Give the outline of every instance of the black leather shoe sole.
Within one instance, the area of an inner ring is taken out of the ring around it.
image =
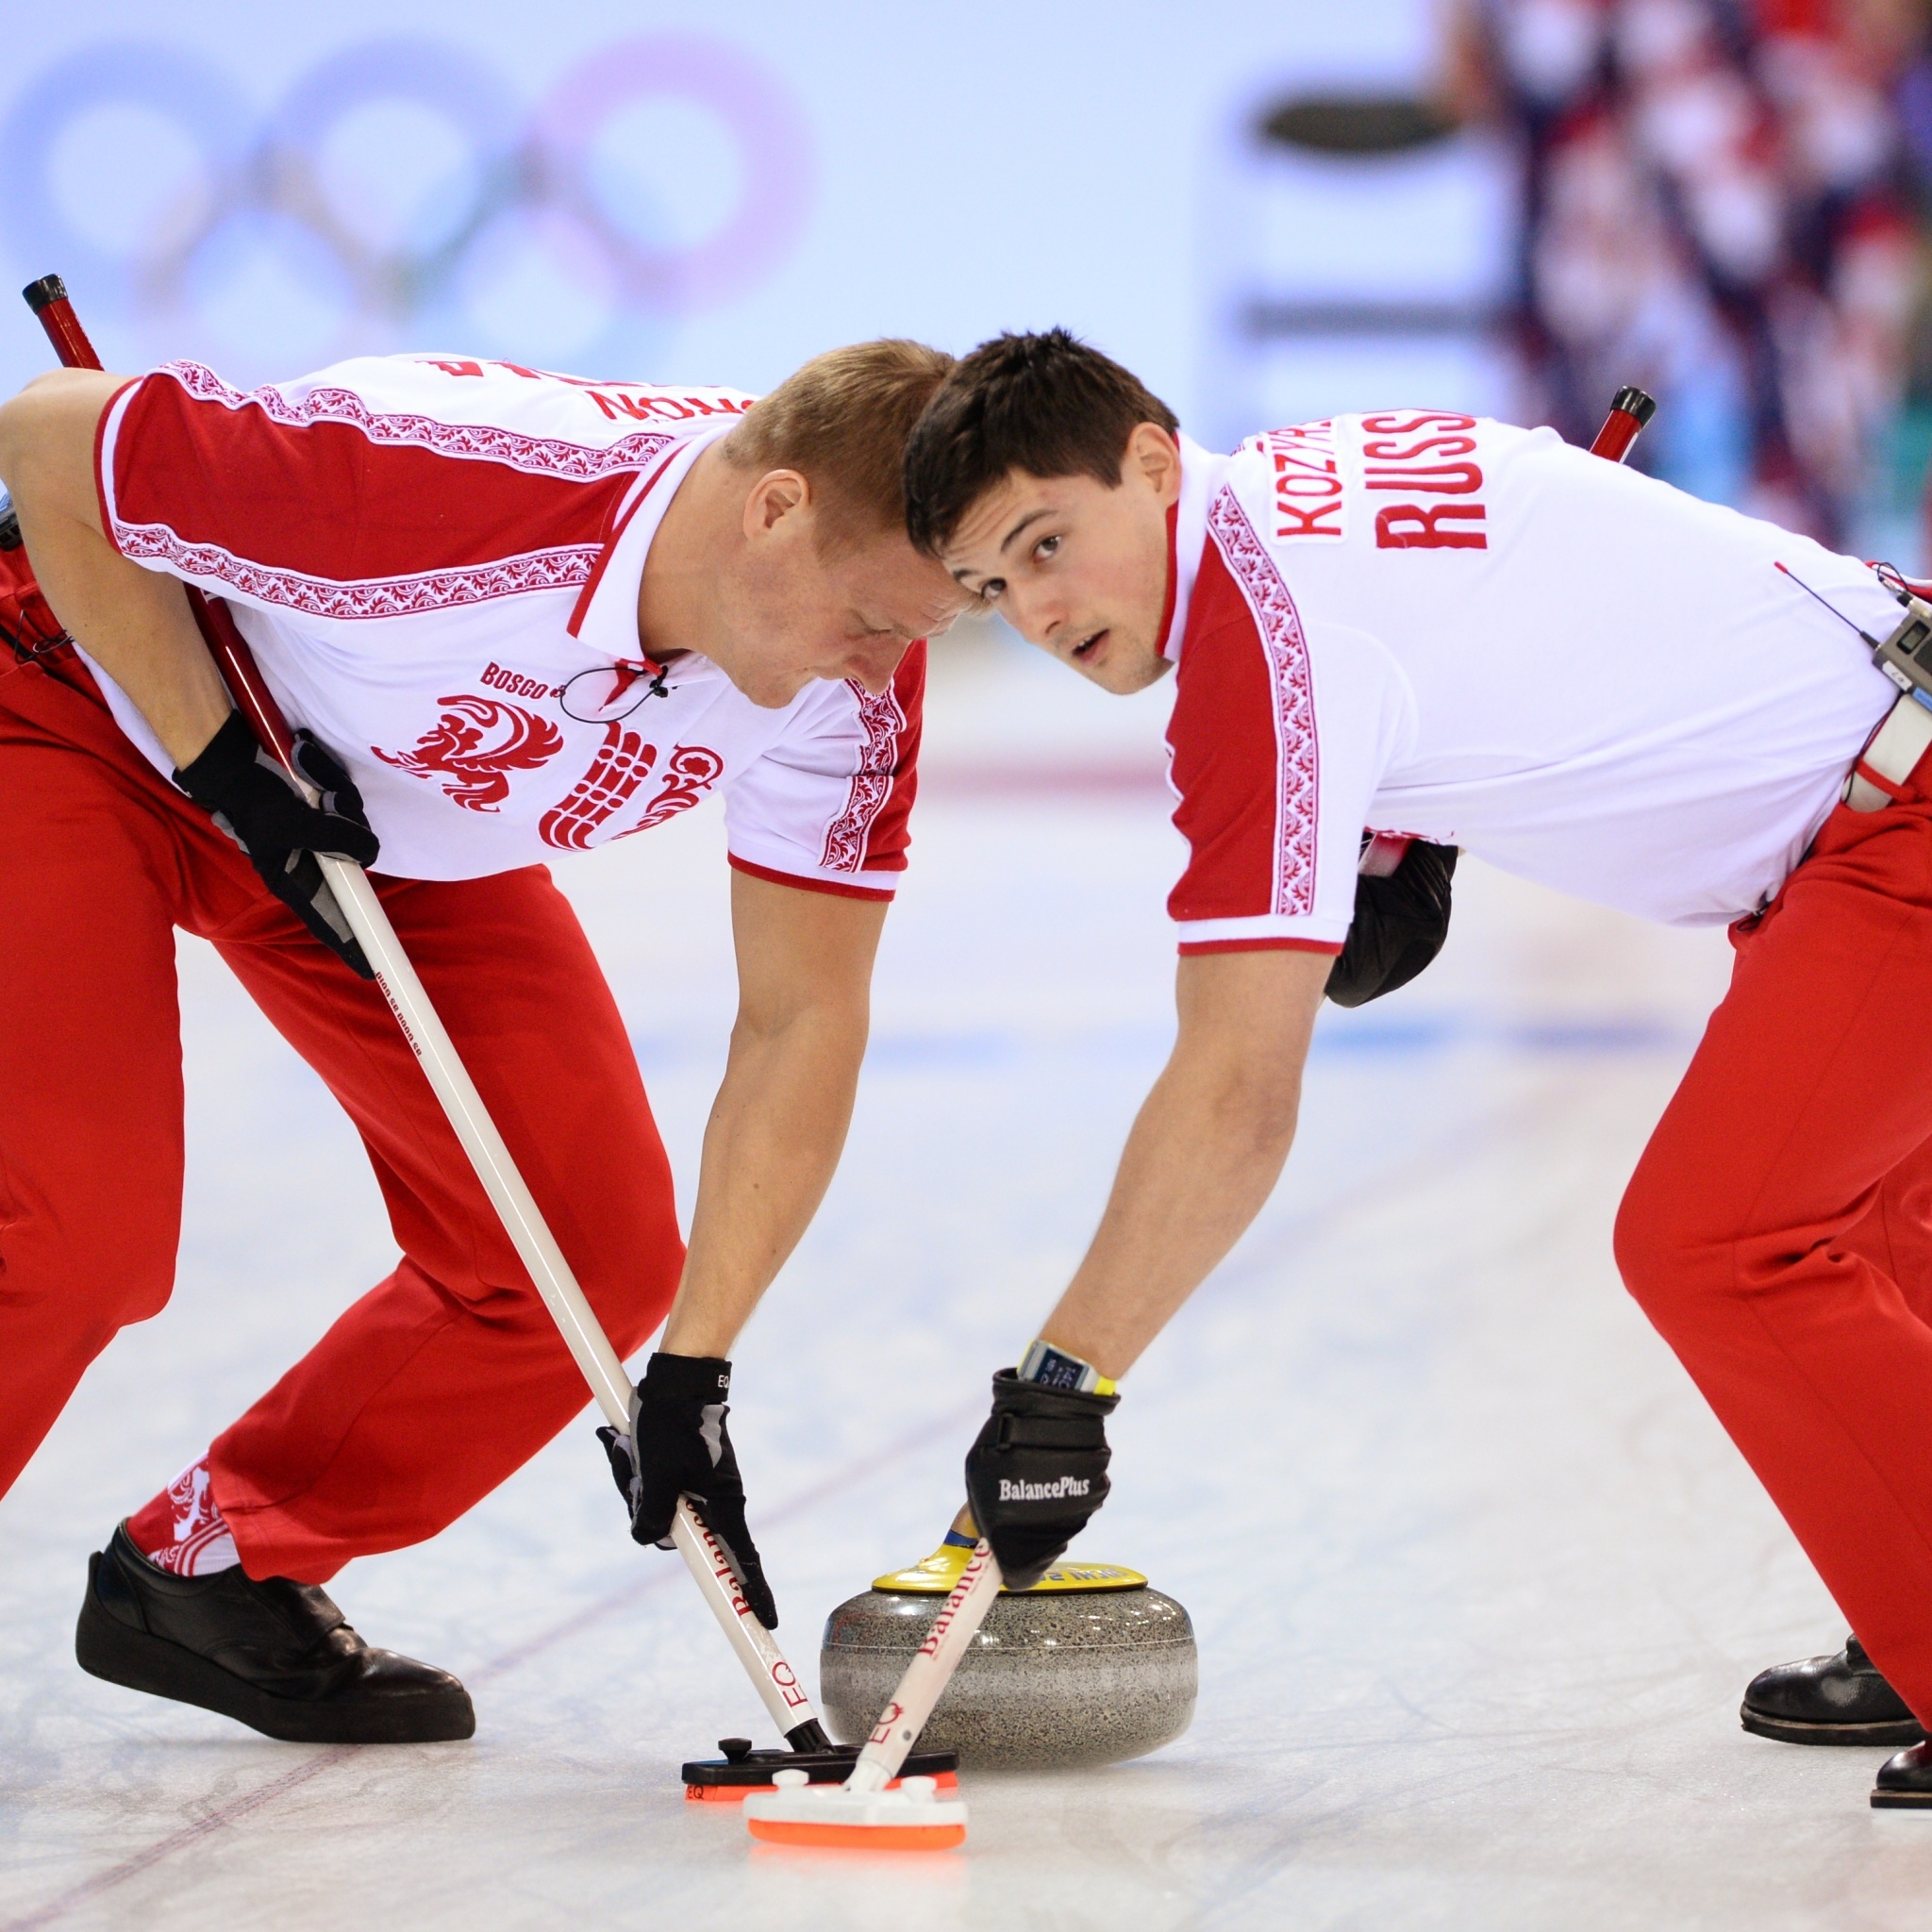
[[[1893,1808],[1904,1809],[1932,1809],[1932,1792],[1924,1793],[1894,1791],[1874,1788],[1870,1798],[1871,1807],[1876,1809]]]
[[[1874,1809],[1932,1809],[1932,1747],[1923,1743],[1897,1753],[1879,1768],[1869,1801]]]
[[[76,1628],[75,1650],[80,1668],[96,1677],[137,1690],[215,1711],[277,1740],[310,1743],[405,1743],[458,1740],[473,1737],[475,1727],[474,1707],[462,1687],[428,1690],[419,1696],[338,1702],[277,1698],[183,1646],[123,1624],[100,1606],[94,1586],[101,1555],[90,1557],[89,1588]]]
[[[1745,1732],[1779,1741],[1805,1745],[1905,1747],[1924,1741],[1926,1733],[1914,1720],[1903,1720],[1860,1724],[1812,1724],[1776,1717],[1754,1710],[1748,1703],[1740,1707],[1740,1724]]]

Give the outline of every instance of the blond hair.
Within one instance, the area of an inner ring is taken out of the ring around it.
[[[956,365],[953,356],[906,339],[884,339],[836,349],[815,357],[753,406],[722,444],[726,458],[742,470],[796,469],[822,497],[817,544],[827,554],[906,529],[901,458],[915,422]]]

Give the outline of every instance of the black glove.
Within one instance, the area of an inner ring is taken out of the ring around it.
[[[669,1548],[678,1497],[689,1497],[704,1525],[721,1541],[743,1587],[747,1606],[767,1630],[777,1627],[775,1606],[746,1523],[744,1491],[726,1424],[731,1364],[723,1358],[684,1357],[654,1353],[631,1400],[631,1432],[627,1437],[608,1426],[598,1428],[619,1489],[631,1511],[631,1534],[637,1542]]]
[[[974,1522],[991,1545],[1008,1588],[1021,1591],[1040,1579],[1107,1498],[1110,1452],[1105,1440],[1104,1421],[1120,1397],[1057,1390],[1022,1379],[1009,1368],[994,1374],[992,1413],[966,1458],[966,1485]]]
[[[380,846],[366,819],[360,796],[341,764],[307,730],[294,733],[293,758],[300,772],[323,793],[319,806],[309,806],[274,759],[259,746],[242,713],[236,709],[192,763],[174,774],[176,782],[246,854],[268,888],[292,909],[311,934],[366,980],[375,977],[316,860],[318,852],[346,858],[365,867],[375,862]]]
[[[1344,1008],[1357,1008],[1412,980],[1433,960],[1446,940],[1451,911],[1451,881],[1458,855],[1457,847],[1413,840],[1392,874],[1357,877],[1354,920],[1326,984],[1326,998]]]

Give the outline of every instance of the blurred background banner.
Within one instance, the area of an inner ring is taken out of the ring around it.
[[[1419,405],[1474,408],[1589,437],[1618,383],[1641,381],[1664,405],[1639,458],[1696,491],[1912,566],[1923,563],[1922,476],[1932,441],[1932,357],[1923,321],[1924,179],[1932,162],[1932,78],[1922,0],[1199,0],[930,8],[583,2],[538,12],[494,0],[142,6],[75,0],[61,9],[12,9],[0,102],[0,250],[16,278],[64,273],[110,365],[197,356],[245,385],[367,350],[453,349],[600,375],[763,386],[835,341],[902,332],[960,349],[995,329],[1065,322],[1137,368],[1209,442],[1342,409]],[[45,358],[25,313],[0,325],[0,383],[24,381]]]

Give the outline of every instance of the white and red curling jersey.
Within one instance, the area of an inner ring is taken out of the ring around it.
[[[833,892],[888,898],[905,861],[921,719],[925,647],[909,650],[891,691],[873,696],[853,681],[817,681],[777,710],[753,705],[705,658],[673,659],[657,693],[641,666],[636,611],[645,557],[668,503],[701,450],[732,426],[754,399],[734,391],[586,382],[500,362],[426,356],[362,358],[242,395],[198,364],[173,363],[124,387],[103,419],[96,466],[104,526],[121,555],[225,598],[291,724],[308,726],[349,768],[381,843],[380,872],[427,879],[468,878],[591,847],[651,827],[715,792],[724,796],[731,863],[756,874]],[[132,703],[93,666],[122,728],[165,774],[173,766]]]
[[[1668,924],[1726,923],[1761,908],[1803,856],[1868,736],[1897,696],[1853,629],[1777,570],[1784,566],[1874,637],[1894,627],[1901,610],[1866,565],[1566,444],[1556,434],[1444,412],[1403,410],[1344,417],[1258,435],[1227,458],[1185,442],[1163,649],[1177,664],[1170,769],[1191,859],[1169,902],[1185,952],[1284,945],[1338,950],[1353,917],[1359,839],[1366,828],[1459,845],[1515,874]]]

